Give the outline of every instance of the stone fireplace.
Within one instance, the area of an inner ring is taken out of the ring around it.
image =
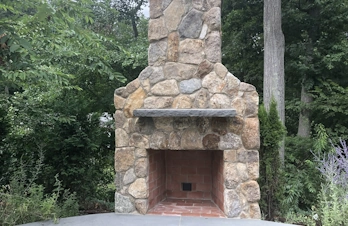
[[[115,212],[120,213],[137,213],[145,214],[165,199],[211,200],[229,218],[260,218],[259,200],[260,193],[257,181],[259,174],[259,147],[258,94],[253,86],[242,82],[228,71],[221,63],[221,0],[150,0],[149,42],[148,59],[149,66],[140,73],[139,77],[124,87],[117,89],[114,96],[116,131],[115,167],[116,175]]]

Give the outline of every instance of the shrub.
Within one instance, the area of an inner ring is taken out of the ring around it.
[[[61,181],[58,180],[58,176],[54,177],[56,181],[55,188],[50,194],[45,195],[43,186],[35,183],[34,182],[41,169],[41,163],[42,159],[39,159],[36,167],[36,171],[31,174],[31,178],[27,178],[26,166],[22,163],[17,171],[12,176],[9,184],[3,185],[0,189],[0,225],[14,225],[51,219],[55,221],[60,217],[65,217],[79,214],[78,213],[78,204],[75,194],[70,194],[68,190],[61,189]]]

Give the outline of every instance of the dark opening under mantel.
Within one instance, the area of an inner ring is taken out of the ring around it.
[[[234,109],[137,109],[133,111],[133,115],[136,117],[232,117],[236,116],[236,110]]]

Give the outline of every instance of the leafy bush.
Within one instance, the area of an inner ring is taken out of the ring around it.
[[[3,185],[0,189],[0,225],[14,225],[32,222],[52,219],[56,222],[59,217],[64,217],[76,215],[78,214],[78,203],[75,194],[71,194],[68,190],[64,190],[61,185],[61,181],[58,180],[58,176],[55,177],[55,189],[48,195],[43,192],[45,188],[41,185],[34,183],[34,181],[40,172],[42,164],[42,158],[37,161],[36,170],[35,172],[31,172],[31,178],[27,177],[26,165],[22,164],[12,177],[9,184]]]

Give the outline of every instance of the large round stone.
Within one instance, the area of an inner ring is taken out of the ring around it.
[[[117,192],[115,194],[115,212],[118,213],[129,213],[134,211],[135,209],[135,207],[130,198],[130,197],[125,196]]]
[[[259,126],[259,122],[258,118],[248,118],[245,120],[245,124],[243,129],[242,138],[243,143],[245,148],[247,149],[251,149],[258,150],[260,146],[260,137]]]
[[[203,13],[202,12],[195,9],[193,9],[184,17],[180,25],[179,26],[178,30],[181,38],[190,38],[194,39],[198,38],[202,29],[203,22],[202,15],[203,17]]]
[[[145,178],[140,178],[135,181],[135,182],[130,185],[128,189],[128,193],[134,197],[135,198],[140,199],[147,198],[148,196],[148,188],[146,183]]]
[[[132,166],[133,166],[135,158],[134,155],[134,148],[127,147],[125,148],[116,148],[115,155],[115,170],[118,172],[126,171],[127,170]]]

